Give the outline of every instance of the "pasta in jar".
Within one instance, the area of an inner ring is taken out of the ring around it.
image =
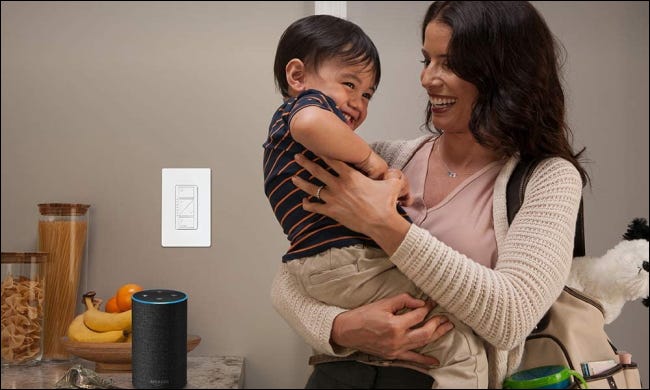
[[[1,352],[2,364],[26,364],[39,361],[42,356],[42,339],[44,308],[44,267],[47,257],[47,253],[39,252],[28,253],[12,252],[2,252],[1,313]]]

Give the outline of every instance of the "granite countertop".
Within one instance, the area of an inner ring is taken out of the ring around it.
[[[208,388],[212,389],[219,388],[229,389],[243,388],[244,382],[244,358],[235,356],[187,356],[187,383],[186,388]],[[57,381],[61,379],[69,368],[76,364],[81,364],[86,368],[95,369],[94,363],[81,359],[75,359],[67,362],[42,362],[32,366],[2,366],[1,379],[2,389],[25,389],[54,388]],[[112,380],[114,385],[120,388],[133,388],[131,380],[131,372],[99,372],[100,376],[105,379]]]

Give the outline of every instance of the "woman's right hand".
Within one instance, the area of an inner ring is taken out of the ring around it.
[[[410,193],[410,186],[406,177],[400,169],[389,168],[383,178],[384,179],[397,179],[399,183],[402,183],[401,188],[398,199],[399,205],[407,207],[413,205],[413,199]]]
[[[306,196],[303,200],[303,207],[305,211],[326,215],[352,230],[368,235],[390,256],[396,251],[412,225],[397,212],[396,203],[404,198],[406,181],[404,176],[399,171],[389,170],[384,180],[373,180],[351,167],[345,162],[323,158],[330,168],[334,170],[338,176],[297,153],[294,157],[296,162],[325,185],[319,186],[296,176],[292,177],[292,183],[310,196],[317,194],[323,202],[310,202]]]
[[[397,359],[410,361],[426,365],[439,365],[439,360],[411,351],[436,340],[453,328],[453,324],[444,316],[435,316],[419,327],[415,327],[422,322],[430,310],[435,306],[431,303],[416,299],[404,293],[399,295],[383,299],[340,314],[335,318],[332,328],[331,341],[338,345],[362,351],[369,354],[387,359]],[[405,308],[413,309],[402,314],[395,314]]]

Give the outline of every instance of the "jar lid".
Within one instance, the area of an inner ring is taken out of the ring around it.
[[[509,377],[504,382],[503,387],[507,389],[528,389],[569,388],[571,373],[568,367],[557,365],[547,366],[537,367],[515,373]]]
[[[62,203],[46,203],[44,204],[38,204],[39,210],[42,216],[43,215],[68,216],[85,215],[90,205],[84,204]]]
[[[47,261],[48,252],[1,252],[1,264],[18,263],[42,263]]]

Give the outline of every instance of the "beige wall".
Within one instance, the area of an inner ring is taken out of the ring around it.
[[[261,168],[262,146],[268,122],[280,99],[273,86],[272,63],[277,40],[289,22],[313,12],[313,2],[195,2],[2,2],[1,233],[3,251],[35,250],[39,202],[81,202],[91,204],[88,286],[107,298],[123,282],[137,282],[149,288],[161,287],[182,290],[190,295],[188,331],[202,335],[203,341],[192,354],[230,354],[246,356],[246,386],[259,388],[302,387],[310,370],[304,362],[310,351],[273,310],[268,299],[270,283],[287,244],[263,194]],[[569,52],[566,77],[570,118],[578,146],[586,145],[594,187],[585,194],[588,253],[599,254],[616,243],[631,218],[648,214],[648,3],[535,2]],[[370,140],[418,136],[426,101],[418,80],[420,65],[419,22],[429,2],[348,2],[348,19],[359,23],[375,41],[382,56],[383,76],[362,135]],[[165,167],[203,167],[212,168],[212,246],[208,248],[162,248],[160,244],[161,169]],[[616,345],[632,352],[648,384],[648,311],[638,302],[628,303],[621,317],[607,329]],[[399,111],[389,108],[399,101]]]

